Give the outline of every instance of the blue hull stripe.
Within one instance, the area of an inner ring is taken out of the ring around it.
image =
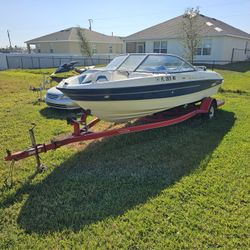
[[[77,89],[57,88],[61,91],[75,101],[108,101],[112,100],[116,101],[121,100],[134,100],[151,99],[171,97],[185,95],[201,91],[215,86],[221,84],[222,80],[204,80],[202,81],[195,81],[185,82],[166,84],[162,84],[146,86],[128,87],[119,88],[93,89]]]

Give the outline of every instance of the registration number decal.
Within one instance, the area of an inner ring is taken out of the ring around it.
[[[176,80],[176,76],[160,76],[162,77],[158,77],[157,80],[163,82],[169,81]]]

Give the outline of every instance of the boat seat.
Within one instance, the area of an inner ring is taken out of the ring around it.
[[[96,82],[108,81],[108,79],[106,75],[99,75],[96,80]]]
[[[128,79],[129,74],[127,73],[129,72],[123,71],[116,71],[112,72],[111,80],[115,81],[119,80]]]

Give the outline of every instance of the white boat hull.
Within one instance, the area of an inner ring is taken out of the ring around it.
[[[60,83],[57,88],[70,98],[85,110],[89,109],[94,116],[107,121],[122,122],[149,115],[178,106],[199,101],[206,97],[216,94],[224,79],[217,73],[213,71],[207,71],[203,69],[198,70],[182,59],[174,55],[158,54],[133,54],[117,57],[118,59],[111,62],[104,71],[99,71],[95,73],[87,73]]]
[[[78,105],[84,109],[88,109],[92,111],[92,115],[96,116],[101,119],[107,121],[118,122],[122,122],[149,115],[165,110],[182,105],[199,101],[205,97],[209,97],[217,93],[220,85],[218,85],[209,88],[199,92],[195,92],[191,94],[184,95],[172,97],[163,98],[155,99],[135,100],[123,101],[75,101]]]

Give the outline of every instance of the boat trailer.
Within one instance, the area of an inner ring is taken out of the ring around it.
[[[204,99],[198,104],[194,103],[171,109],[138,119],[139,124],[128,127],[113,129],[109,129],[105,131],[97,132],[93,132],[89,130],[101,120],[98,118],[94,118],[91,122],[87,123],[87,117],[91,114],[88,110],[84,112],[79,120],[75,117],[66,120],[67,122],[73,126],[73,133],[61,139],[53,140],[49,143],[45,144],[37,144],[34,133],[34,125],[29,131],[31,139],[32,147],[23,151],[15,152],[13,154],[10,150],[6,150],[7,152],[6,161],[12,161],[12,165],[16,161],[33,156],[35,156],[37,165],[37,170],[42,171],[46,169],[46,165],[41,164],[39,153],[45,153],[50,150],[54,150],[62,146],[73,143],[83,141],[91,140],[118,135],[164,127],[176,124],[187,120],[197,115],[202,114],[209,119],[213,117],[216,108],[223,105],[225,101],[220,101],[209,97]]]

